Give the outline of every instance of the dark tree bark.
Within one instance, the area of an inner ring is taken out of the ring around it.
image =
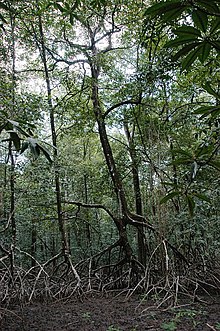
[[[130,261],[132,256],[132,249],[129,243],[127,235],[126,226],[129,222],[128,223],[129,213],[127,203],[123,187],[117,167],[115,161],[112,150],[106,130],[105,115],[103,111],[100,103],[99,90],[99,81],[100,65],[98,55],[98,51],[96,47],[95,32],[89,28],[90,39],[92,52],[92,56],[89,60],[91,70],[92,82],[92,94],[93,110],[98,127],[99,135],[106,163],[114,186],[115,192],[119,202],[120,206],[121,218],[114,218],[114,221],[117,227],[119,234],[120,240],[119,238],[120,243],[124,250],[127,261]]]

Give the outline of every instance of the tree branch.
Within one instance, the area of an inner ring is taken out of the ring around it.
[[[136,105],[141,104],[141,100],[139,99],[140,100],[135,100],[129,99],[131,100],[126,100],[118,103],[107,109],[105,113],[103,114],[103,118],[104,118],[113,110],[120,107],[120,106],[127,105]]]
[[[108,208],[100,204],[88,204],[76,201],[62,201],[63,203],[75,205],[79,207],[90,208],[94,208],[103,209],[114,221],[115,219],[115,217],[114,216]]]

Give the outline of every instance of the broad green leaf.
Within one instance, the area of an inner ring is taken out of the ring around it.
[[[160,200],[160,204],[166,203],[169,199],[170,200],[176,196],[180,195],[182,193],[178,191],[173,191],[175,192],[172,192],[168,194]]]
[[[215,98],[220,99],[220,94],[214,91],[209,82],[206,82],[204,86],[203,84],[203,87],[207,92],[215,97]]]
[[[189,52],[200,44],[200,42],[193,42],[195,43],[191,43],[185,46],[176,53],[172,58],[173,61],[175,62],[181,57],[189,53]]]
[[[197,36],[201,37],[201,32],[197,29],[191,26],[184,25],[174,30],[174,32],[176,35],[186,37]]]
[[[206,32],[208,23],[208,18],[207,14],[202,11],[198,9],[197,9],[193,11],[192,16],[193,21],[195,25],[196,26],[201,30],[204,32]]]
[[[187,195],[186,197],[186,201],[187,203],[190,216],[193,217],[194,213],[195,206],[195,202],[192,196],[191,195]]]
[[[183,59],[181,65],[182,63],[182,71],[187,70],[188,70],[193,63],[197,58],[201,52],[201,45],[197,46],[197,48],[193,50]]]
[[[10,137],[13,142],[13,143],[17,152],[18,151],[20,150],[21,142],[19,137],[17,133],[12,131],[11,133],[10,131]]]
[[[26,150],[28,149],[29,145],[30,144],[26,141],[24,142],[23,142],[21,147],[20,154],[21,154]]]
[[[38,146],[37,145],[29,144],[31,152],[35,160],[36,159],[38,158],[40,154],[40,150]]]
[[[211,115],[212,119],[213,118],[219,117],[217,116],[220,115],[220,105],[216,105],[218,106],[205,106],[201,107],[194,111],[195,114],[199,114],[203,115],[199,118],[201,119],[210,115]]]
[[[182,1],[178,0],[171,1],[161,2],[160,2],[146,9],[148,10],[145,11],[145,15],[149,15],[153,16],[160,15],[160,14],[170,10],[178,8],[182,6]]]
[[[193,42],[198,41],[197,36],[189,36],[187,37],[179,37],[173,40],[171,40],[164,45],[164,47],[168,48],[169,47],[177,47],[181,45],[185,45],[184,44]]]
[[[220,29],[220,18],[218,17],[216,17],[216,18],[212,23],[210,31],[210,35],[214,34],[216,32]]]
[[[210,53],[211,49],[211,44],[209,42],[205,41],[201,43],[201,53],[199,55],[199,59],[201,63],[204,63],[207,59]]]
[[[215,14],[220,12],[219,9],[219,8],[216,3],[212,0],[197,0],[198,4],[201,8],[203,8],[207,10],[211,13]]]
[[[167,23],[181,16],[182,12],[184,11],[184,7],[180,7],[173,9],[163,14],[162,19],[165,23]]]
[[[48,150],[44,147],[38,143],[38,146],[39,148],[43,153],[49,162],[52,163],[53,162],[51,158],[51,156]]]

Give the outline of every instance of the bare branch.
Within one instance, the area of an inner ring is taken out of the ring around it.
[[[74,201],[63,201],[63,203],[75,205],[79,207],[90,208],[94,208],[103,209],[114,221],[115,219],[115,217],[114,216],[108,208],[100,204],[88,204],[80,202]]]
[[[111,111],[124,105],[137,105],[141,104],[141,100],[139,99],[140,100],[135,100],[129,99],[131,100],[126,100],[118,103],[107,109],[105,113],[103,114],[103,118],[105,118]]]

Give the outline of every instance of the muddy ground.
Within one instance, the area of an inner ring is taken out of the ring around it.
[[[208,331],[213,330],[220,330],[220,298],[216,297],[212,298],[209,297],[204,299],[204,303],[199,302],[191,305],[181,305],[176,308],[169,308],[161,307],[157,308],[153,302],[145,301],[140,302],[141,298],[137,296],[133,296],[128,300],[122,295],[113,298],[108,296],[90,295],[82,300],[76,299],[72,299],[65,302],[61,301],[49,303],[38,302],[26,305],[22,309],[19,304],[9,308],[0,307],[0,330],[5,331],[72,331],[78,330],[85,331],[141,331],[148,330],[153,331],[166,330],[170,331],[177,330],[181,331],[196,330]]]

